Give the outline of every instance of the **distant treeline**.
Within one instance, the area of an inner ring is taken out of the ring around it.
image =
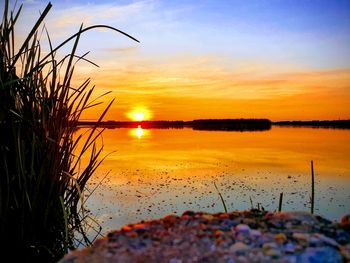
[[[312,121],[285,121],[273,122],[273,125],[286,126],[305,127],[310,127],[329,128],[333,128],[350,129],[350,120],[314,120]]]
[[[114,128],[136,128],[139,126],[146,129],[152,128],[155,129],[166,129],[173,128],[178,129],[187,128],[191,128],[195,130],[206,130],[235,131],[258,131],[269,130],[271,127],[271,121],[267,119],[199,119],[201,120],[185,121],[142,121],[138,122],[132,121],[107,121],[99,123],[99,127]],[[80,121],[78,126],[91,126],[96,125],[96,122],[84,121]]]
[[[213,130],[234,131],[260,131],[267,130],[271,129],[271,121],[267,119],[203,119],[199,120],[193,120],[191,123],[191,127],[195,130]]]

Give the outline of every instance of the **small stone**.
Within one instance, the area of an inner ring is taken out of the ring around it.
[[[313,262],[318,263],[325,262],[340,263],[343,261],[339,252],[333,248],[329,247],[308,247],[310,248],[306,248],[305,252],[301,254],[300,261],[301,262]]]
[[[282,244],[286,242],[287,240],[286,236],[284,235],[286,234],[280,233],[276,235],[275,236],[275,241],[278,243]]]
[[[166,222],[171,223],[175,223],[177,221],[178,217],[173,215],[169,215],[165,217],[164,220]]]
[[[284,247],[285,252],[288,253],[294,253],[296,249],[296,246],[292,243],[287,243]]]
[[[176,238],[173,240],[173,244],[175,245],[179,245],[178,244],[182,243],[182,239],[180,238]]]
[[[342,246],[340,249],[341,253],[343,257],[346,261],[346,262],[350,262],[350,244],[346,245],[348,246]]]
[[[203,213],[202,218],[206,220],[211,221],[214,219],[215,219],[215,217],[209,214],[204,214]]]
[[[301,233],[293,233],[292,237],[296,240],[298,241],[298,243],[304,246],[308,246],[309,241],[310,237],[310,235],[309,234]]]
[[[132,230],[132,227],[128,225],[122,227],[122,231],[123,231],[127,232]]]
[[[236,226],[235,229],[236,231],[240,233],[249,234],[250,230],[250,227],[248,225],[244,224],[240,224]]]
[[[344,215],[341,219],[341,226],[349,229],[350,227],[350,215]]]
[[[230,216],[226,213],[223,213],[219,215],[219,218],[224,219],[230,218],[228,217]]]
[[[325,236],[321,234],[319,234],[319,240],[320,240],[324,243],[331,246],[335,247],[339,247],[339,244],[333,239]]]
[[[224,233],[224,232],[220,230],[216,230],[214,233],[215,236],[218,237],[223,235]]]
[[[241,255],[237,257],[237,261],[241,263],[249,263],[249,262],[245,256]]]
[[[236,243],[230,246],[229,251],[232,253],[243,252],[247,251],[249,248],[250,247],[245,244],[241,242],[236,242]]]
[[[264,244],[263,245],[263,250],[265,250],[273,248],[278,248],[278,245],[276,243],[272,242],[268,242]]]
[[[264,251],[265,255],[269,256],[273,258],[279,258],[281,255],[281,251],[277,249],[273,248],[271,248],[269,249]]]
[[[139,235],[135,232],[132,231],[128,232],[127,231],[126,236],[133,238],[138,236]]]
[[[169,260],[169,263],[182,263],[182,260],[174,258],[173,258]]]
[[[195,214],[195,212],[191,211],[186,211],[181,215],[184,216],[194,216]]]
[[[319,246],[323,243],[322,242],[319,238],[315,236],[311,236],[309,240],[310,246],[317,247],[315,246]]]
[[[262,235],[261,231],[253,229],[250,231],[250,235],[253,237],[257,238],[261,236]]]

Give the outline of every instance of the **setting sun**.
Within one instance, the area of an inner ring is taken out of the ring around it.
[[[128,117],[134,121],[140,121],[149,120],[151,118],[151,114],[149,110],[143,107],[138,107],[140,108],[136,108],[127,114]]]
[[[143,121],[145,116],[144,117],[144,113],[140,112],[137,112],[133,114],[134,119],[138,121]]]

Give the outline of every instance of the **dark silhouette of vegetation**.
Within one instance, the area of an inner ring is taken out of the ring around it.
[[[311,206],[310,210],[312,211],[310,211],[313,215],[314,211],[315,196],[315,192],[314,185],[315,187],[314,174],[314,169],[313,162],[311,159],[311,195],[310,200]]]
[[[260,131],[269,130],[271,127],[271,121],[267,119],[203,119],[197,120],[192,121],[192,128],[195,130],[212,130],[233,131]]]
[[[84,187],[103,159],[100,156],[103,149],[94,143],[103,131],[96,129],[113,101],[110,102],[83,141],[82,136],[73,137],[80,117],[85,110],[98,104],[90,101],[93,88],[89,88],[89,78],[79,86],[71,87],[75,64],[79,61],[88,61],[84,56],[77,56],[76,51],[81,33],[94,28],[108,28],[134,39],[125,33],[109,26],[99,25],[85,28],[81,26],[78,32],[54,48],[45,27],[49,48],[48,52],[42,51],[38,35],[38,31],[52,6],[48,4],[18,50],[16,48],[15,25],[21,14],[22,4],[17,11],[9,11],[9,0],[4,3],[4,12],[0,27],[0,237],[2,258],[14,262],[23,257],[28,262],[56,262],[70,248],[75,247],[78,235],[83,239],[78,241],[89,245],[91,241],[86,234],[86,228],[91,217],[84,208]],[[56,55],[56,51],[72,40],[74,41],[71,53],[59,60]],[[81,166],[81,158],[86,155],[90,155],[85,167]],[[77,148],[78,143],[83,146],[79,151]]]
[[[282,211],[283,197],[283,193],[284,192],[280,193],[279,202],[278,212],[281,212]]]
[[[269,130],[271,127],[271,121],[267,119],[202,119],[204,120],[182,121],[141,121],[137,122],[133,121],[106,121],[99,124],[101,127],[112,128],[136,128],[140,125],[142,128],[149,129],[166,129],[173,128],[178,129],[187,128],[191,128],[195,130],[222,131],[260,131]],[[78,126],[92,126],[96,124],[96,122],[86,121],[80,121]]]
[[[136,128],[140,125],[142,128],[149,129],[161,129],[178,128],[180,129],[186,127],[186,122],[182,121],[138,121],[140,122],[132,121],[106,121],[99,124],[100,127],[111,128]],[[86,121],[80,121],[78,126],[92,126],[96,124],[96,122]]]
[[[315,120],[311,121],[284,121],[274,122],[272,123],[273,125],[284,126],[307,127],[322,128],[333,128],[346,129],[350,129],[350,120]]]

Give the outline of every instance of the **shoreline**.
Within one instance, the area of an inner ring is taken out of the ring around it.
[[[269,212],[253,209],[253,210],[214,214],[188,211],[179,216],[171,215],[155,220],[127,225],[118,230],[112,231],[103,238],[96,240],[92,247],[76,250],[65,256],[59,263],[106,262],[169,262],[173,263],[194,262],[267,262],[321,262],[345,262],[350,260],[350,225],[349,216],[345,216],[340,223],[330,221],[322,217],[305,212]]]

